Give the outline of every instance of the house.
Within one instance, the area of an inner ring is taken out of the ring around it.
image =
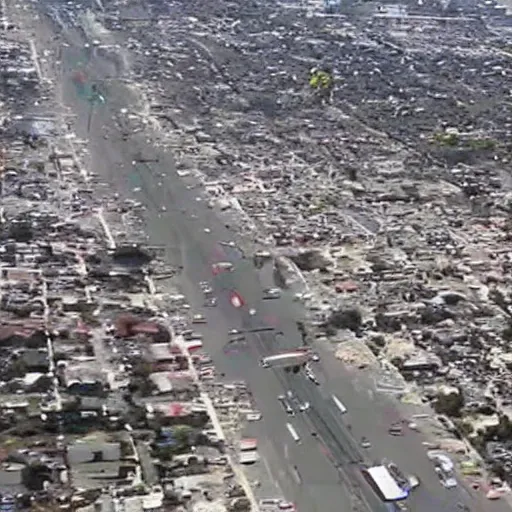
[[[178,423],[185,423],[191,425],[201,426],[207,423],[209,419],[205,406],[188,403],[178,402],[159,402],[146,405],[148,413],[148,419],[157,414],[163,425],[170,425]]]
[[[18,325],[20,326],[12,325],[7,326],[0,326],[0,345],[14,347],[25,347],[27,346],[44,348],[47,344],[47,338],[43,328],[35,328],[31,326]]]
[[[136,462],[129,460],[122,460],[121,443],[97,438],[84,438],[67,447],[66,454],[67,464],[70,469],[71,476],[74,486],[86,489],[93,489],[106,487],[120,483],[130,484],[135,476],[136,472]]]
[[[149,375],[149,379],[155,386],[159,394],[172,393],[175,398],[187,399],[191,398],[197,394],[197,386],[194,381],[190,372],[157,372]]]
[[[66,365],[63,371],[63,377],[64,383],[67,389],[68,393],[78,395],[101,396],[104,394],[106,379],[104,373],[99,369],[90,365]]]
[[[77,464],[70,468],[71,480],[75,487],[86,489],[98,489],[107,487],[118,484],[130,485],[135,479],[137,463],[129,461],[107,461],[105,462],[93,462]]]
[[[77,441],[76,443],[67,447],[67,460],[69,465],[72,466],[78,464],[90,462],[111,461],[119,461],[121,458],[121,446],[120,442],[90,441]]]
[[[182,353],[172,345],[168,343],[153,343],[148,345],[146,349],[149,361],[157,363],[170,363],[175,361],[176,357]]]
[[[49,362],[48,353],[46,349],[27,349],[20,355],[20,359],[23,364],[27,369],[28,372],[33,373],[39,372],[40,373],[44,373],[48,372]]]
[[[23,483],[23,471],[26,467],[25,464],[17,463],[3,463],[0,468],[0,491],[2,494],[7,493],[13,493],[22,492],[26,489]]]

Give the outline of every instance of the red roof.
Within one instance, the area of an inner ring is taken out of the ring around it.
[[[186,411],[184,406],[180,403],[171,403],[169,407],[168,415],[172,417],[176,417],[185,416],[187,415],[188,411]]]
[[[91,335],[90,330],[85,323],[80,320],[78,320],[77,325],[74,331],[75,333],[88,335],[89,337],[90,333]]]
[[[157,324],[149,322],[142,322],[133,326],[132,330],[134,333],[147,334],[158,334],[159,330],[159,326]]]
[[[165,329],[154,322],[149,322],[129,314],[123,314],[118,317],[115,322],[116,331],[117,337],[124,338],[132,336],[136,334],[143,334],[156,335]]]

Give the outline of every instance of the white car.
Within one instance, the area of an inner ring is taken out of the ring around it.
[[[219,262],[215,264],[216,268],[220,270],[232,271],[233,269],[233,264],[230,262]]]
[[[310,409],[310,403],[308,402],[304,402],[299,406],[299,410],[302,412],[305,412]]]
[[[275,299],[279,298],[281,294],[281,290],[278,288],[272,288],[264,290],[264,296],[268,299]]]
[[[443,480],[442,479],[442,484],[445,488],[450,489],[457,487],[457,482],[455,478],[447,478]]]
[[[416,489],[419,485],[420,483],[418,477],[417,477],[414,475],[410,475],[407,477],[408,485],[409,483],[409,488],[412,490]]]
[[[457,482],[455,478],[449,474],[445,473],[441,468],[442,467],[437,467],[436,466],[435,471],[439,478],[441,483],[445,488],[449,489],[457,487]]]
[[[258,412],[250,412],[246,414],[246,417],[247,421],[251,422],[260,421],[262,418],[262,414]]]
[[[454,467],[454,463],[447,454],[442,451],[438,450],[431,450],[427,452],[428,458],[437,466],[438,466],[446,473],[453,471]]]
[[[363,437],[361,441],[361,447],[365,449],[368,449],[372,447],[371,443],[367,438]]]
[[[205,318],[203,315],[199,314],[195,314],[192,319],[192,323],[196,324],[207,323]]]
[[[312,382],[317,385],[321,384],[320,383],[317,378],[316,376],[309,366],[306,366],[305,369],[305,373],[307,378]]]
[[[296,509],[294,504],[290,502],[285,501],[281,501],[278,505],[279,510],[285,510],[291,512],[295,511]]]

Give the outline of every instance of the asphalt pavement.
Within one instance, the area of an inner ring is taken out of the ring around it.
[[[164,247],[170,264],[183,267],[181,283],[193,306],[208,318],[204,345],[222,371],[246,380],[264,417],[262,428],[269,442],[264,452],[270,470],[288,499],[295,501],[300,512],[364,510],[380,511],[385,507],[362,476],[360,464],[385,457],[398,463],[405,473],[415,473],[422,483],[407,502],[414,512],[459,511],[458,502],[467,503],[473,511],[506,509],[504,503],[483,503],[461,487],[447,491],[440,484],[419,440],[410,435],[391,440],[387,432],[388,422],[379,403],[363,391],[354,388],[341,366],[337,372],[329,362],[321,371],[322,385],[317,387],[302,374],[287,374],[281,369],[265,370],[258,365],[259,358],[277,351],[301,346],[301,338],[295,322],[300,318],[297,306],[286,296],[278,300],[264,301],[259,271],[254,268],[250,259],[224,252],[220,241],[235,241],[241,248],[247,244],[230,231],[207,205],[207,199],[200,188],[189,185],[176,174],[172,154],[154,147],[145,135],[133,133],[123,125],[119,115],[121,108],[133,108],[133,96],[123,85],[111,79],[116,70],[112,63],[93,56],[89,63],[89,78],[100,83],[107,77],[109,82],[105,92],[106,104],[97,109],[91,119],[90,105],[76,94],[71,79],[72,67],[63,69],[64,97],[78,117],[74,129],[82,136],[90,139],[90,167],[123,196],[131,197],[145,204],[145,229],[150,243]],[[246,336],[246,344],[236,352],[226,351],[227,333],[232,328],[250,330],[270,325],[285,335],[277,337],[271,332],[249,332]],[[292,418],[286,415],[276,397],[291,388],[300,399],[311,403],[311,409]],[[204,280],[213,281],[219,300],[219,307],[200,310],[203,298],[197,283]],[[210,264],[225,258],[234,260],[234,272],[213,277]],[[352,430],[338,413],[330,398],[333,392],[348,406]],[[228,295],[234,290],[242,296],[246,304],[242,309],[232,308]],[[301,444],[293,442],[285,426],[289,420],[301,435]],[[368,454],[360,447],[360,438],[364,434],[375,446]],[[133,163],[135,155],[150,156],[158,161],[150,164]],[[247,312],[253,307],[258,314],[252,316]],[[63,52],[74,52],[73,46]]]

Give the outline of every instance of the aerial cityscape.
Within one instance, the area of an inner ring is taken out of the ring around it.
[[[184,1],[168,0],[0,0],[0,512],[399,512],[506,512],[512,508],[512,167],[512,5],[491,0],[418,0],[399,3],[383,0]]]

